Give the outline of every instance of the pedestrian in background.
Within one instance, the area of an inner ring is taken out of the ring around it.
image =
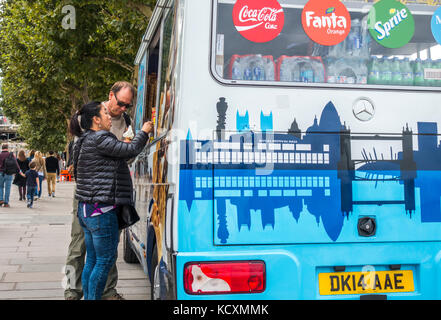
[[[39,186],[38,190],[36,194],[39,200],[41,198],[42,188],[42,184],[43,180],[47,178],[47,174],[45,162],[40,151],[36,151],[34,157],[33,161],[36,163],[35,172],[36,170],[39,176]]]
[[[35,150],[31,150],[28,158],[28,159],[30,163],[33,159],[35,154]]]
[[[19,166],[13,153],[9,151],[8,144],[2,144],[2,151],[0,154],[0,206],[3,205],[3,207],[10,207],[9,202],[10,192],[11,186],[13,179],[14,174],[18,173],[20,170]]]
[[[60,172],[63,170],[65,170],[64,162],[60,155],[61,154],[57,154],[57,158],[58,162],[59,170],[57,173],[57,182],[61,181],[60,180]]]
[[[86,253],[86,261],[82,275],[82,284],[85,300],[100,300],[105,287],[109,271],[116,261],[119,238],[117,211],[120,205],[133,205],[133,191],[130,174],[126,159],[135,157],[142,151],[148,140],[148,135],[153,129],[152,122],[146,122],[130,144],[119,141],[115,135],[109,132],[112,125],[111,117],[104,105],[98,102],[92,102],[83,106],[79,113],[73,116],[73,121],[78,121],[78,116],[81,116],[81,128],[85,131],[75,145],[73,161],[74,167],[74,173],[77,183],[76,197],[79,201],[78,208],[78,216],[85,235]]]
[[[45,162],[46,169],[47,173],[47,181],[48,193],[49,197],[55,197],[55,190],[57,175],[59,175],[60,171],[58,159],[54,156],[54,151],[49,151],[49,157],[46,157]]]
[[[17,185],[19,190],[19,200],[21,201],[25,201],[26,199],[26,177],[22,175],[26,173],[29,169],[29,165],[30,161],[26,158],[24,150],[21,150],[18,155],[18,157],[17,162],[20,168],[20,173],[16,174],[14,180],[13,184]]]
[[[26,178],[27,192],[27,207],[32,209],[33,205],[34,197],[36,192],[34,192],[40,188],[39,180],[39,176],[37,172],[35,169],[37,165],[36,162],[31,162],[29,166],[30,168],[25,174]]]

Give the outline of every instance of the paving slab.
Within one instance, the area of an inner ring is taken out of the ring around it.
[[[62,182],[56,184],[56,198],[50,198],[43,192],[42,198],[37,201],[33,209],[27,209],[25,201],[18,201],[18,189],[12,185],[10,202],[11,208],[0,207],[0,300],[64,300],[63,282],[64,276],[63,270],[70,241],[70,236],[72,217],[72,203],[74,182]],[[140,264],[128,264],[123,261],[122,245],[120,243],[117,263],[119,276],[117,290],[128,300],[150,300],[150,284]],[[47,189],[45,180],[43,186],[43,191]]]

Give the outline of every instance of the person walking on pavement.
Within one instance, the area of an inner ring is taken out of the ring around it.
[[[28,158],[28,159],[30,163],[33,159],[35,155],[35,150],[31,150]]]
[[[73,201],[73,216],[71,230],[71,241],[69,245],[65,268],[66,280],[66,284],[64,294],[66,300],[80,300],[83,295],[81,280],[81,275],[83,270],[86,253],[83,228],[80,226],[77,214],[78,206],[78,201],[74,196]],[[111,117],[112,125],[109,131],[116,136],[118,140],[124,140],[123,135],[131,123],[130,117],[125,113],[132,105],[135,94],[135,89],[129,82],[119,81],[114,84],[109,93],[109,100],[103,103]],[[115,262],[109,273],[105,289],[101,299],[106,300],[123,300],[123,298],[116,290],[118,279],[118,273],[116,264]],[[82,134],[82,130],[77,123],[71,121],[70,128],[70,132],[73,137],[73,141],[69,145],[69,154],[68,161],[66,166],[70,169],[72,165],[72,150],[78,138]]]
[[[2,144],[2,151],[0,154],[0,206],[3,205],[3,207],[10,207],[9,202],[10,192],[11,186],[13,179],[14,174],[20,173],[20,168],[13,153],[8,151],[9,147],[8,144]]]
[[[98,102],[92,102],[85,105],[73,119],[77,119],[81,115],[81,127],[85,131],[75,145],[73,155],[74,175],[77,182],[77,188],[75,197],[79,200],[78,209],[78,216],[85,235],[87,258],[82,274],[82,284],[85,300],[100,300],[102,296],[110,269],[116,261],[119,241],[119,233],[117,213],[118,207],[122,205],[133,205],[133,190],[130,173],[126,160],[128,158],[135,157],[142,151],[148,140],[148,134],[153,130],[152,122],[146,122],[131,143],[124,143],[109,131],[112,125],[111,116],[102,103]]]
[[[46,169],[47,173],[47,181],[48,193],[49,197],[55,197],[55,189],[57,177],[58,176],[60,171],[58,159],[54,156],[54,151],[49,151],[49,157],[46,157],[45,162]]]
[[[16,174],[14,179],[13,184],[17,185],[19,190],[19,200],[22,201],[26,201],[26,177],[19,173],[20,174]],[[18,157],[17,162],[20,168],[20,172],[24,174],[29,170],[29,165],[30,161],[26,158],[24,150],[21,150],[18,155]]]
[[[35,191],[39,189],[40,187],[39,180],[39,176],[37,172],[35,169],[37,165],[36,162],[31,162],[29,166],[29,170],[25,172],[27,191],[27,206],[28,208],[32,208],[33,206]]]
[[[36,151],[34,157],[34,159],[30,162],[35,162],[36,166],[35,170],[36,170],[39,176],[39,186],[38,190],[36,194],[38,198],[36,199],[41,199],[42,188],[42,184],[43,180],[47,178],[47,174],[45,161],[42,156],[42,154],[40,151]]]

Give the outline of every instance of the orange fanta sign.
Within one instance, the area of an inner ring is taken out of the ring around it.
[[[337,45],[346,39],[351,29],[351,19],[348,11],[344,4],[337,0],[310,0],[305,6],[302,13],[302,25],[307,35],[315,42],[322,45],[329,46]]]

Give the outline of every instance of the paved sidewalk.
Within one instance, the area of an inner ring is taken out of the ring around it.
[[[64,300],[63,280],[64,276],[63,270],[66,259],[67,249],[70,242],[70,234],[72,215],[73,182],[61,182],[56,185],[56,198],[48,198],[46,182],[44,180],[42,198],[34,203],[34,209],[26,208],[26,202],[18,200],[18,186],[12,185],[10,201],[11,208],[0,207],[0,300],[8,299],[21,300],[28,299],[37,300]],[[118,266],[119,278],[117,289],[126,299],[137,300],[150,300],[150,285],[144,273],[140,264],[126,264],[122,258],[122,243],[119,244]]]

